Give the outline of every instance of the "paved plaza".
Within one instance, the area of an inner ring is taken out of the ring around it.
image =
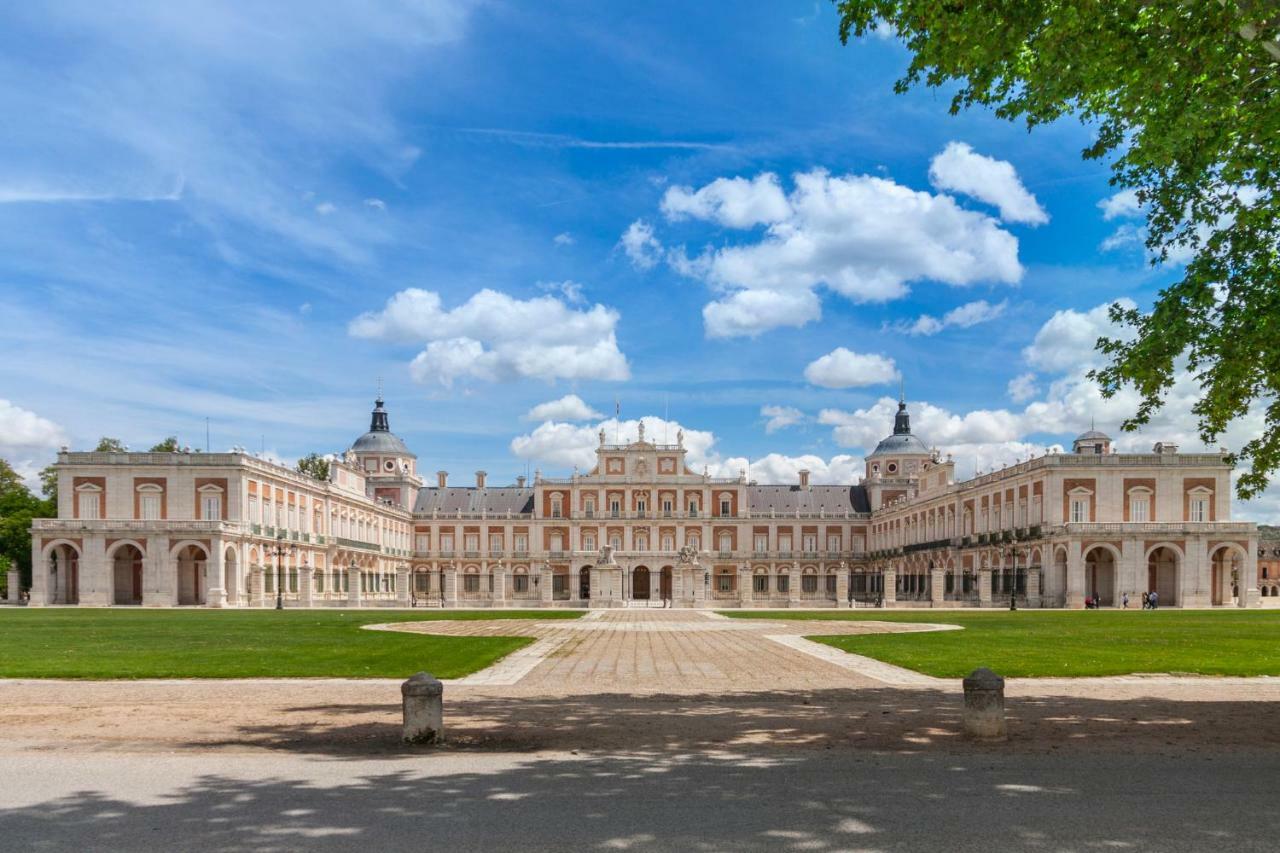
[[[900,850],[1269,849],[1280,823],[1269,803],[1280,744],[1280,679],[1147,676],[1087,679],[1014,679],[1008,685],[1010,739],[1000,744],[977,743],[961,736],[959,681],[928,678],[803,639],[802,635],[935,629],[940,626],[855,622],[744,620],[652,608],[592,612],[579,621],[442,621],[381,627],[438,634],[532,635],[536,642],[487,670],[446,684],[446,745],[411,749],[400,744],[399,679],[150,680],[133,682],[0,681],[1,775],[12,783],[0,810],[0,849],[381,850]]]

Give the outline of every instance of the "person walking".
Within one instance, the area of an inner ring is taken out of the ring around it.
[[[1129,597],[1126,591],[1122,596],[1122,609],[1127,609],[1129,602]]]
[[[1151,591],[1149,599],[1150,603],[1150,609],[1154,610],[1158,608],[1158,599],[1159,601],[1158,591]]]
[[[1142,594],[1142,609],[1149,609],[1150,603],[1150,596],[1148,591],[1144,591]]]

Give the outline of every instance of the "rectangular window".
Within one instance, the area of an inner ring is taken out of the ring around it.
[[[1088,501],[1085,499],[1072,499],[1071,503],[1070,516],[1071,521],[1075,523],[1080,523],[1088,521]]]
[[[429,536],[424,534],[415,536],[415,551],[420,552],[425,552],[429,551]]]
[[[489,551],[493,554],[501,554],[503,550],[503,538],[501,534],[491,534],[489,540]]]
[[[754,551],[758,553],[763,553],[767,551],[767,535],[757,534],[754,538]]]
[[[674,551],[674,540],[672,536],[668,535],[661,538],[661,549],[666,552]]]
[[[784,574],[778,576],[776,582],[776,588],[778,593],[789,593],[789,576]]]
[[[730,573],[717,574],[717,590],[720,592],[732,592],[734,588],[734,576]]]
[[[665,517],[670,517],[673,510],[673,505],[671,500],[667,499],[662,501],[662,511]]]
[[[801,591],[804,593],[817,593],[817,575],[802,575],[802,586]]]
[[[769,589],[769,577],[766,575],[755,575],[753,579],[753,591],[758,594],[768,593]]]
[[[440,538],[440,548],[443,553],[452,554],[454,547],[454,542],[452,534],[443,534]]]
[[[779,549],[781,552],[788,553],[792,551],[792,540],[790,536],[779,537]]]
[[[1131,502],[1131,520],[1135,522],[1147,522],[1149,519],[1149,505],[1147,497],[1134,497]]]
[[[217,520],[221,519],[221,497],[218,495],[205,495],[202,499],[202,518],[205,520]]]
[[[471,553],[479,552],[478,534],[466,534],[464,538],[464,550]]]
[[[811,553],[816,551],[816,536],[807,534],[803,536],[803,551]]]
[[[529,589],[529,579],[527,575],[521,574],[516,574],[512,580],[512,588],[514,593],[527,593]]]
[[[698,517],[698,503],[695,501],[690,501],[688,508],[688,513],[690,517]]]
[[[140,496],[140,515],[143,520],[159,520],[161,512],[161,496],[158,494],[144,494]]]
[[[519,552],[527,552],[528,548],[527,535],[523,534],[517,534],[515,537],[515,550]]]
[[[1208,520],[1208,500],[1204,498],[1194,498],[1190,504],[1190,520],[1193,522],[1204,522]]]
[[[100,506],[99,493],[95,492],[87,492],[79,494],[78,499],[79,517],[82,519],[98,519]]]
[[[472,574],[464,575],[464,584],[463,588],[465,593],[474,594],[479,593],[480,589],[480,579],[478,575]]]
[[[250,523],[260,523],[259,511],[259,504],[256,496],[250,495],[248,498],[248,515]]]
[[[617,500],[610,500],[610,513],[612,517],[616,518],[620,516],[620,502]]]
[[[827,543],[827,550],[830,552],[837,552],[841,550],[840,537],[832,535],[834,536],[828,536]]]
[[[731,514],[731,500],[721,500],[720,505],[720,515],[726,517]]]
[[[314,574],[315,592],[323,594],[325,586],[325,575],[323,571],[316,571]]]
[[[587,551],[596,551],[596,538],[594,534],[584,534],[582,540],[583,549]]]

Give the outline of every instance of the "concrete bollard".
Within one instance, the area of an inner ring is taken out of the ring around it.
[[[443,684],[427,672],[418,672],[402,684],[403,718],[403,741],[416,744],[433,744],[443,741]]]
[[[986,739],[1004,739],[1007,735],[1004,699],[1004,679],[989,669],[984,667],[976,670],[963,680],[964,698],[963,724],[965,733],[971,737]]]

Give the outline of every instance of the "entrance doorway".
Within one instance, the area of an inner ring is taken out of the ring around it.
[[[1101,606],[1115,606],[1115,559],[1111,551],[1105,548],[1098,547],[1092,549],[1085,555],[1086,577],[1086,595],[1095,598]]]
[[[112,603],[116,605],[140,605],[142,601],[142,568],[143,556],[139,549],[132,545],[123,545],[115,551],[113,562],[113,592]]]
[[[206,566],[207,553],[197,545],[188,545],[179,552],[177,560],[178,590],[178,605],[201,605],[205,603],[205,584],[203,578]]]
[[[584,567],[580,570],[579,591],[579,597],[583,600],[590,600],[591,583],[590,581],[591,571],[590,567]]]
[[[644,566],[640,566],[634,569],[632,579],[632,598],[639,600],[649,600],[651,596],[650,593],[650,572],[648,568]]]
[[[660,582],[660,595],[663,600],[671,600],[673,597],[673,568],[670,566],[666,566],[661,569]]]

